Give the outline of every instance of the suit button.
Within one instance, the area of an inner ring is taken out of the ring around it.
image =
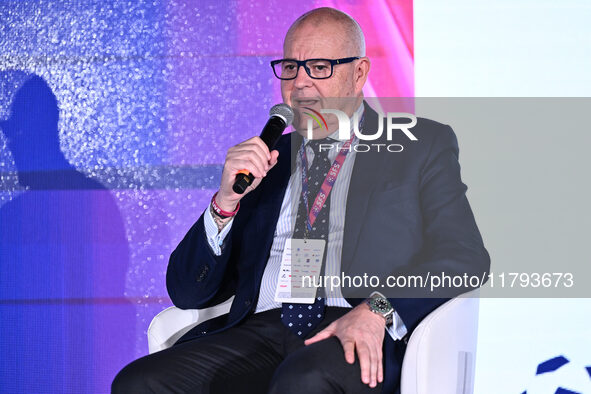
[[[249,300],[245,300],[247,301],[244,301],[245,306],[250,306],[251,305],[251,301]]]
[[[204,335],[208,332],[204,330],[200,332],[202,333],[200,334]]]

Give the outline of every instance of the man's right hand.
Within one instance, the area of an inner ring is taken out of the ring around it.
[[[277,150],[270,151],[258,135],[230,148],[227,153],[223,170],[221,183],[219,191],[216,197],[216,202],[223,211],[234,211],[240,199],[258,186],[269,170],[275,166],[279,154]],[[235,179],[236,174],[242,170],[248,170],[255,178],[253,182],[246,190],[243,194],[237,194],[232,189]]]

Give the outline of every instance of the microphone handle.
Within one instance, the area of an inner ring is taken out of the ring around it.
[[[249,172],[248,174],[240,173],[237,174],[235,180],[233,187],[233,191],[238,194],[243,194],[246,190],[252,183],[254,180],[254,176]]]
[[[270,150],[272,150],[287,126],[284,120],[278,116],[271,116],[267,122],[260,135],[260,137]],[[243,194],[250,185],[251,185],[255,178],[250,172],[246,173],[237,173],[233,187],[233,191],[238,194]]]

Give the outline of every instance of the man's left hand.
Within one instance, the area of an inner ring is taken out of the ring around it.
[[[383,381],[383,357],[382,348],[385,332],[385,318],[371,311],[366,303],[363,302],[341,317],[333,322],[324,329],[305,341],[305,345],[309,345],[323,340],[333,336],[337,336],[342,345],[345,355],[346,361],[352,365],[355,361],[355,350],[357,352],[361,369],[361,376],[363,383],[368,384],[372,388]]]

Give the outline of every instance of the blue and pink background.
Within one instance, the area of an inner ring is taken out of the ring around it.
[[[271,106],[282,100],[268,61],[281,57],[282,39],[291,21],[312,8],[331,5],[357,18],[364,31],[372,66],[364,94],[368,97],[467,97],[476,103],[475,97],[591,97],[591,9],[585,0],[542,1],[498,0],[493,2],[410,0],[335,0],[331,1],[161,0],[0,0],[0,393],[107,393],[114,374],[128,362],[147,353],[146,329],[154,315],[171,304],[164,285],[168,257],[217,189],[227,148],[260,132]],[[532,143],[509,146],[508,129],[486,134],[476,126],[468,130],[450,121],[458,137],[463,180],[493,265],[522,259],[560,267],[565,256],[586,265],[591,259],[585,238],[591,221],[589,205],[587,126],[576,130],[557,130],[550,136],[532,135]],[[540,362],[565,354],[574,369],[591,364],[591,299],[481,299],[474,393],[520,393],[536,382],[536,367]],[[550,163],[561,187],[548,188],[547,169]],[[576,382],[561,374],[565,387]]]
[[[365,95],[411,97],[414,93],[412,1],[184,1],[102,1],[0,1],[0,120],[10,120],[0,138],[0,393],[106,393],[115,374],[127,363],[147,353],[146,329],[154,315],[171,304],[165,289],[165,272],[169,255],[206,206],[218,185],[225,153],[230,146],[259,133],[271,106],[281,101],[278,81],[274,78],[268,61],[282,57],[282,39],[290,24],[302,13],[319,6],[332,6],[347,12],[357,19],[365,32],[372,68]],[[42,115],[56,112],[58,119]]]

